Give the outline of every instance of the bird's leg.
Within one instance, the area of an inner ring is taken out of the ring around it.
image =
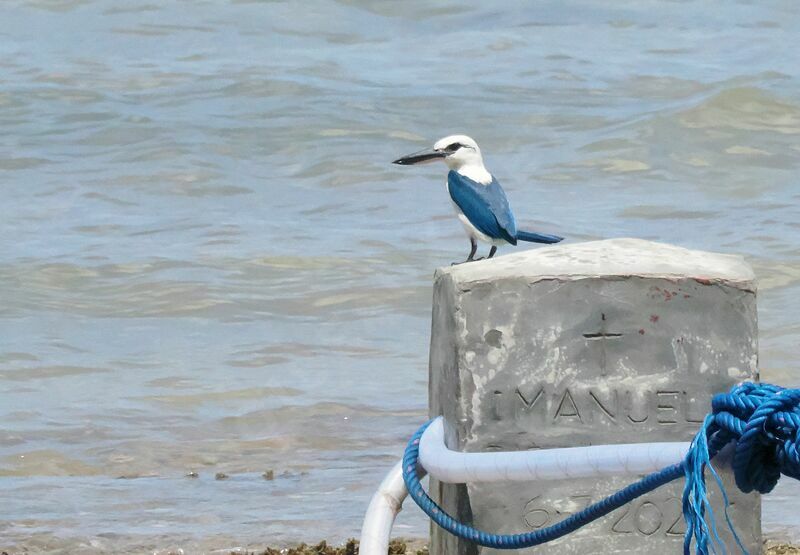
[[[497,246],[493,245],[491,248],[487,258],[489,259],[493,257],[495,254],[497,250]]]
[[[470,237],[471,249],[467,259],[466,262],[473,261],[477,248],[477,242],[474,237]]]
[[[469,254],[466,260],[462,262],[454,262],[450,265],[456,265],[464,263],[473,261],[477,248],[477,241],[472,237],[470,237],[471,249]]]

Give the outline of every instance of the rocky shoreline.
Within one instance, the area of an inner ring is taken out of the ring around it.
[[[325,541],[312,545],[302,543],[293,547],[283,548],[267,548],[262,551],[231,551],[229,555],[359,555],[358,540],[352,539],[342,545],[336,546],[330,545]],[[416,539],[395,539],[390,543],[388,555],[429,555],[427,540]],[[789,544],[767,541],[764,550],[764,555],[800,555],[800,546],[794,546]]]

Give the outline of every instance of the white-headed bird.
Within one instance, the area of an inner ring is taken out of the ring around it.
[[[486,170],[479,147],[473,139],[464,135],[452,135],[441,139],[434,144],[432,149],[426,149],[397,159],[392,163],[402,165],[414,165],[443,159],[449,169],[446,185],[457,215],[466,230],[471,246],[466,262],[475,260],[478,239],[492,246],[487,258],[493,258],[498,246],[509,244],[516,245],[518,241],[522,241],[551,244],[563,240],[559,236],[528,231],[518,230],[515,219],[504,191],[497,180]]]

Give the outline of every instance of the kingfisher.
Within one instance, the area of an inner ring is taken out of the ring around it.
[[[563,240],[560,236],[517,229],[516,221],[504,191],[495,177],[485,169],[479,146],[473,139],[465,135],[450,135],[437,141],[431,149],[425,149],[402,157],[392,162],[399,165],[414,165],[443,160],[449,169],[446,186],[458,218],[465,228],[471,247],[466,262],[484,259],[475,257],[479,240],[491,245],[487,258],[492,258],[499,247],[507,244],[516,245],[518,241],[552,244]]]

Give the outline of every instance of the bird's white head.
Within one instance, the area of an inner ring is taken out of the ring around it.
[[[433,147],[434,151],[440,151],[446,153],[444,160],[447,165],[450,169],[458,171],[461,167],[473,165],[483,167],[483,161],[480,149],[475,141],[467,135],[451,135],[438,140]]]
[[[491,176],[484,166],[480,148],[473,139],[465,135],[450,135],[439,140],[434,144],[432,149],[426,149],[397,159],[392,163],[402,165],[412,165],[426,163],[440,159],[444,161],[450,169],[481,183],[488,183],[492,180]]]

